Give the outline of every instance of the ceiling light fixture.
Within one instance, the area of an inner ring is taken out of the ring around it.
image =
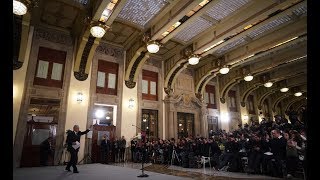
[[[100,22],[93,22],[91,26],[90,32],[93,37],[98,38],[102,38],[105,34],[107,29],[111,28],[110,27]]]
[[[200,57],[199,55],[193,54],[189,56],[188,61],[190,65],[195,65],[199,63]]]
[[[298,92],[294,93],[294,95],[298,97],[302,95],[302,92]]]
[[[270,87],[274,84],[270,81],[268,82],[267,82],[263,85],[266,87]]]
[[[27,6],[28,5],[27,1],[21,0],[13,0],[13,13],[17,15],[24,15],[26,14],[28,9]]]
[[[151,53],[157,53],[159,51],[160,47],[160,43],[156,42],[158,41],[152,40],[148,42],[147,45],[147,50]]]
[[[227,66],[225,66],[223,67],[218,71],[222,74],[227,74],[229,72],[230,68]]]
[[[244,77],[245,82],[246,81],[250,81],[253,80],[253,76],[250,74],[248,74],[248,75]]]
[[[282,88],[279,90],[282,92],[286,92],[290,89],[286,87]]]

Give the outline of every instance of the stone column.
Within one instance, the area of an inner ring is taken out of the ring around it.
[[[202,105],[200,110],[201,110],[200,116],[201,122],[201,126],[200,130],[201,136],[207,138],[208,136],[208,123],[207,116],[208,114],[206,104],[204,104]]]
[[[227,105],[227,104],[223,99],[223,101],[219,103],[220,115],[220,126],[222,130],[226,130],[226,132],[229,132],[230,128],[230,116],[229,111]]]
[[[172,101],[172,97],[170,96],[166,96],[165,101],[164,99],[165,105],[165,127],[166,129],[165,134],[165,138],[167,139],[171,138],[175,138],[174,129],[175,128],[174,123],[174,113],[175,113],[174,109],[174,105]]]

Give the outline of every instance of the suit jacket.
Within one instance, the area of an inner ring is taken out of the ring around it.
[[[282,159],[282,160],[286,158],[286,147],[287,143],[285,138],[283,137],[279,138],[275,138],[271,140],[270,141],[270,145],[271,151],[275,157]]]
[[[110,140],[106,140],[104,139],[102,140],[101,141],[101,149],[108,152],[110,149],[111,145],[111,141]]]
[[[77,133],[76,133],[73,131],[69,132],[67,136],[66,142],[68,147],[67,148],[68,151],[73,151],[75,150],[72,146],[73,143],[77,141],[80,143],[80,139],[81,135],[86,134],[90,131],[88,128],[87,130],[82,132],[80,131]],[[78,149],[80,148],[76,149],[76,151],[80,150]]]

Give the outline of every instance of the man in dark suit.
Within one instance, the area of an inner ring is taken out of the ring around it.
[[[74,124],[73,131],[68,131],[67,140],[66,138],[67,147],[67,151],[69,151],[71,156],[70,161],[69,161],[65,170],[70,171],[71,171],[70,169],[71,165],[73,168],[73,172],[75,173],[79,173],[76,166],[78,159],[78,152],[80,147],[79,147],[75,149],[73,146],[74,145],[76,145],[76,142],[80,143],[80,139],[81,135],[86,134],[90,131],[90,129],[86,129],[88,130],[82,132],[80,131],[79,130],[79,126]]]
[[[101,147],[101,163],[106,164],[108,164],[109,156],[110,147],[111,143],[106,134],[104,134],[102,139],[101,142],[100,149]]]

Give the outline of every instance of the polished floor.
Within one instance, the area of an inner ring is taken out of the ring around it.
[[[80,172],[79,174],[75,174],[71,172],[64,171],[65,166],[34,167],[32,168],[20,168],[14,169],[13,174],[13,180],[32,180],[36,179],[55,180],[65,179],[68,180],[106,180],[110,179],[114,180],[131,179],[129,180],[137,179],[141,179],[136,176],[141,175],[141,164],[135,163],[116,163],[107,165],[96,163],[98,164],[91,164],[77,165]],[[256,175],[249,175],[245,173],[237,173],[220,171],[216,171],[210,168],[202,169],[184,168],[176,166],[169,166],[154,164],[148,163],[150,164],[145,164],[145,174],[149,174],[149,177],[143,179],[151,179],[155,180],[159,179],[171,180],[178,179],[190,179],[223,180],[275,180],[280,178],[273,178],[268,176]]]
[[[38,179],[49,180],[128,180],[141,179],[136,176],[141,175],[141,171],[137,168],[125,167],[121,167],[112,165],[94,164],[86,164],[84,165],[78,165],[78,170],[81,172],[77,174],[70,172],[64,171],[65,166],[52,166],[44,167],[22,168],[18,168],[13,171],[13,180],[34,180]],[[186,178],[169,175],[152,172],[144,172],[150,176],[142,179],[162,180],[164,179],[167,180],[182,180]]]

